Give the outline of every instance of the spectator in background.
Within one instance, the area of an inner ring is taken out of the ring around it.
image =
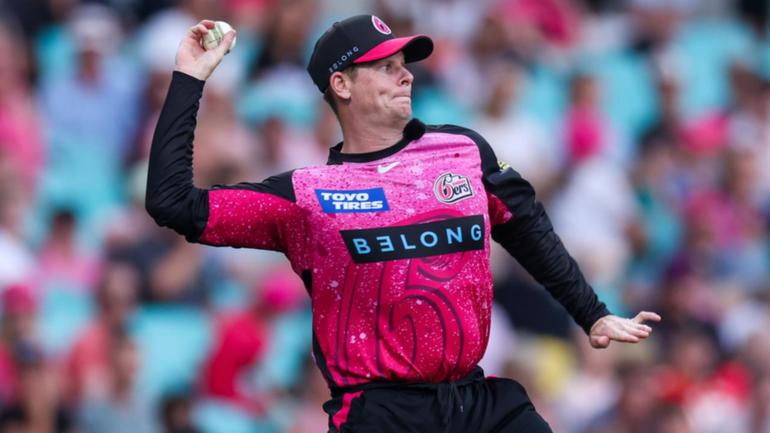
[[[655,420],[652,432],[657,433],[690,433],[694,430],[690,429],[690,424],[685,413],[684,413],[680,407],[673,405],[660,405],[653,416]]]
[[[657,295],[657,303],[660,309],[665,312],[667,319],[660,327],[660,338],[663,346],[668,347],[672,345],[674,336],[680,331],[693,326],[699,326],[712,331],[714,322],[718,320],[720,311],[717,299],[710,285],[710,281],[692,263],[683,258],[675,259],[666,271],[660,284]]]
[[[639,231],[638,227],[636,202],[628,176],[616,160],[611,157],[615,143],[612,139],[606,119],[600,114],[597,79],[589,75],[577,74],[571,81],[571,103],[565,122],[565,133],[568,174],[563,178],[564,184],[552,203],[552,218],[556,229],[575,258],[584,270],[589,281],[600,288],[617,288],[632,255],[632,234]]]
[[[124,337],[135,309],[136,298],[138,293],[139,277],[136,269],[126,263],[113,262],[106,265],[96,292],[98,312],[95,318],[77,337],[66,362],[69,399],[73,404],[83,398],[106,395],[110,371],[110,350]]]
[[[392,17],[402,19],[407,18],[413,21],[416,29],[420,29],[418,33],[431,34],[437,42],[437,51],[454,51],[464,50],[468,43],[485,27],[484,18],[488,10],[497,3],[493,0],[427,0],[414,2],[399,0],[381,0],[377,2],[387,14],[379,15],[387,22],[391,22],[388,18]],[[372,12],[370,6],[366,11]],[[413,34],[411,33],[395,33],[400,34]]]
[[[28,209],[27,199],[22,188],[16,168],[11,161],[0,150],[0,258],[0,287],[18,283],[31,281],[34,270],[34,257],[31,250],[28,246],[22,232],[22,223]]]
[[[323,411],[319,411],[317,408],[323,405],[328,399],[328,387],[322,375],[312,362],[307,362],[305,366],[304,377],[301,381],[303,385],[300,391],[300,394],[295,411],[297,415],[286,433],[316,433],[325,429],[328,424],[328,420]]]
[[[601,414],[610,410],[618,398],[620,390],[616,371],[619,364],[619,353],[616,347],[610,347],[607,351],[599,352],[594,350],[576,332],[573,341],[577,349],[577,359],[578,363],[556,399],[555,405],[564,433],[582,433],[588,423]]]
[[[222,16],[222,2],[214,0],[175,0],[166,2],[166,7],[157,9],[156,13],[149,16],[136,31],[140,60],[144,67],[151,71],[166,70],[173,65],[173,57],[178,45],[178,39],[173,36],[184,31],[197,22],[197,17],[206,16]],[[144,1],[156,6],[158,1]]]
[[[121,207],[115,210],[109,217],[104,228],[103,255],[109,257],[117,256],[141,240],[154,237],[158,232],[144,211],[142,204],[144,200],[146,172],[147,168],[146,161],[136,163],[130,168],[127,174],[126,191],[126,203]]]
[[[212,291],[227,279],[215,254],[208,254],[198,247],[188,244],[182,239],[147,224],[147,219],[133,210],[122,217],[139,224],[132,229],[122,229],[114,226],[110,233],[109,253],[112,259],[130,264],[139,274],[139,290],[138,298],[140,302],[175,303],[185,303],[195,305],[203,305],[209,302]]]
[[[679,168],[681,175],[680,179],[684,182],[684,204],[701,196],[715,193],[719,189],[721,178],[721,170],[723,166],[723,158],[727,143],[727,123],[725,117],[719,114],[701,116],[684,121],[678,133],[680,137]]]
[[[631,0],[628,8],[633,21],[633,27],[636,33],[635,37],[634,48],[643,53],[653,55],[658,54],[669,48],[669,44],[676,34],[680,26],[687,16],[692,13],[697,5],[696,0],[675,0],[671,1],[661,0]]]
[[[759,374],[754,383],[754,393],[751,405],[745,418],[743,428],[736,431],[740,433],[770,433],[770,373],[764,372]]]
[[[567,149],[568,164],[577,165],[586,160],[598,156],[605,157],[612,151],[611,146],[608,123],[600,111],[599,98],[599,84],[596,78],[586,73],[579,73],[572,77],[570,84],[570,106],[566,115],[565,126],[565,142]]]
[[[445,90],[450,94],[452,98],[464,106],[476,110],[483,110],[485,103],[493,97],[493,88],[490,84],[500,77],[493,76],[500,71],[491,66],[499,62],[500,56],[509,54],[511,50],[505,37],[504,23],[499,15],[491,11],[486,11],[480,18],[480,25],[478,29],[467,42],[467,49],[463,46],[444,48],[449,53],[444,53],[443,65],[437,72]],[[443,54],[439,47],[437,55]]]
[[[722,174],[720,184],[713,185],[710,189],[694,194],[686,204],[687,232],[686,242],[681,253],[682,259],[692,261],[693,265],[713,281],[715,287],[739,283],[743,291],[751,292],[762,289],[768,272],[763,217],[752,201],[751,189],[757,176],[753,160],[749,155],[729,152],[721,157],[719,161]]]
[[[682,149],[680,129],[683,121],[680,106],[680,85],[678,76],[661,61],[652,61],[656,74],[656,86],[658,98],[657,117],[653,124],[642,133],[638,141],[636,158],[633,163],[631,174],[639,215],[639,234],[634,243],[634,255],[628,277],[630,281],[625,296],[629,305],[648,305],[656,300],[664,274],[672,259],[680,252],[683,236],[682,205],[685,195],[684,180],[680,168],[680,162]]]
[[[318,143],[317,138],[312,132],[292,127],[290,123],[278,116],[270,116],[259,126],[259,145],[260,163],[256,165],[260,171],[260,176],[265,176],[269,173],[281,172],[286,171],[298,164],[302,166],[309,166],[323,162],[328,155],[322,154],[322,146]]]
[[[756,299],[748,306],[753,308],[738,308],[732,313],[741,317],[737,318],[743,322],[744,330],[743,338],[739,342],[739,346],[734,349],[743,365],[750,369],[755,375],[759,376],[767,374],[770,370],[770,313],[770,303],[766,300]]]
[[[284,66],[304,72],[305,58],[305,51],[311,28],[307,24],[308,20],[317,16],[317,6],[315,2],[308,0],[287,0],[277,2],[274,8],[269,11],[271,14],[268,21],[264,36],[264,45],[261,52],[252,68],[251,76],[255,78],[273,72],[278,73],[277,68]]]
[[[38,255],[38,269],[37,286],[42,290],[63,288],[85,293],[95,286],[99,271],[99,258],[89,253],[79,244],[77,235],[78,223],[74,212],[65,208],[61,208],[53,213],[51,220],[49,233]]]
[[[270,20],[270,9],[275,7],[276,0],[224,0],[224,6],[228,15],[233,18],[233,27],[239,29],[239,34],[244,35],[249,32],[261,33]],[[201,17],[206,15],[197,15]]]
[[[644,235],[635,242],[632,266],[629,271],[630,284],[626,293],[626,299],[629,304],[638,306],[647,305],[655,300],[659,293],[659,285],[669,263],[681,248],[683,227],[680,215],[680,204],[678,200],[677,165],[677,150],[675,144],[675,136],[666,128],[656,129],[645,134],[640,143],[639,154],[631,174],[639,211],[640,231]]]
[[[564,0],[504,0],[499,2],[499,12],[504,18],[509,36],[516,46],[520,47],[527,46],[532,49],[542,50],[552,47],[559,47],[567,49],[576,42],[579,35],[580,23],[580,17],[575,2]]]
[[[729,281],[740,286],[735,292],[756,292],[764,289],[770,273],[770,262],[767,257],[768,237],[765,232],[765,222],[754,193],[760,178],[759,168],[752,153],[726,151],[723,157],[723,178],[719,186],[720,194],[718,205],[724,217],[718,232],[718,245],[721,250],[723,272],[719,279]]]
[[[203,390],[207,397],[225,400],[249,412],[263,415],[269,408],[272,399],[288,389],[276,388],[282,378],[266,378],[266,383],[254,383],[251,377],[264,361],[270,346],[281,346],[282,341],[271,341],[271,339],[280,339],[281,335],[276,328],[280,317],[294,311],[303,303],[305,295],[296,276],[282,271],[276,271],[265,279],[264,283],[255,287],[252,303],[246,310],[222,314],[218,319],[216,334],[211,354],[203,369]],[[290,364],[292,359],[280,358],[269,361]],[[267,366],[263,370],[271,371]]]
[[[44,359],[41,351],[35,346],[23,343],[16,346],[14,356],[18,382],[18,395],[5,406],[0,406],[0,432],[73,433],[78,432],[69,414],[62,405],[58,379],[53,368]]]
[[[162,424],[162,433],[199,433],[192,420],[192,410],[193,400],[191,396],[183,394],[176,394],[165,397],[160,404],[160,417]]]
[[[257,140],[235,114],[232,86],[222,86],[215,79],[208,88],[207,96],[202,102],[201,116],[199,120],[199,128],[196,132],[196,149],[194,163],[196,174],[195,182],[199,185],[209,185],[235,183],[241,179],[264,176],[262,172],[255,173],[255,167],[259,167],[259,152]]]
[[[668,403],[682,407],[690,420],[694,431],[708,433],[728,432],[737,431],[740,427],[741,417],[747,408],[745,404],[750,392],[749,375],[745,368],[736,363],[721,361],[715,339],[699,328],[689,328],[677,332],[670,342],[667,363],[659,373],[657,380],[661,398]]]
[[[261,40],[261,46],[254,59],[248,67],[248,82],[238,102],[238,112],[250,125],[260,125],[273,117],[279,117],[282,121],[290,123],[290,127],[303,129],[316,118],[318,103],[314,86],[307,78],[304,67],[309,41],[313,28],[310,24],[318,17],[318,3],[311,0],[282,0],[274,2],[274,6],[266,11],[266,25]],[[295,156],[300,157],[305,149],[299,149],[292,143],[291,149]],[[215,73],[212,78],[217,79]]]
[[[485,136],[492,145],[498,158],[512,166],[530,181],[536,189],[541,200],[547,200],[556,180],[561,162],[562,155],[543,125],[533,118],[520,110],[516,104],[527,78],[527,71],[517,58],[510,56],[503,56],[490,64],[490,89],[486,104],[476,123],[476,129]]]
[[[269,334],[269,312],[262,301],[258,299],[253,301],[250,307],[242,311],[222,314],[217,320],[214,341],[210,355],[202,370],[202,386],[204,395],[211,398],[224,400],[252,414],[264,415],[266,402],[260,400],[266,396],[257,395],[247,383],[245,377],[248,371],[261,361],[264,355]]]
[[[67,23],[67,29],[76,49],[75,70],[44,76],[41,94],[43,106],[51,141],[64,140],[69,143],[77,142],[85,149],[104,151],[110,163],[121,162],[129,153],[129,145],[135,136],[138,119],[138,83],[134,67],[117,53],[122,37],[122,30],[117,17],[109,7],[96,4],[82,4],[74,10]],[[73,109],[73,101],[77,101],[77,109]]]
[[[93,395],[86,398],[80,408],[79,422],[84,433],[154,433],[158,431],[153,408],[148,400],[141,397],[136,388],[136,377],[139,366],[139,355],[137,346],[126,333],[114,337],[109,347],[108,368],[105,393],[101,395]]]
[[[118,52],[122,39],[122,28],[115,13],[106,5],[83,3],[74,8],[66,23],[66,33],[56,50],[65,52],[69,42],[74,49],[72,67],[48,68],[41,76],[39,90],[49,154],[41,193],[43,213],[64,203],[78,210],[78,217],[86,221],[103,216],[106,210],[116,206],[120,199],[121,168],[130,154],[130,146],[135,140],[139,108],[139,83],[136,65]],[[99,232],[85,232],[96,238]]]
[[[649,433],[655,420],[653,416],[658,400],[655,380],[650,371],[650,365],[632,362],[620,366],[618,373],[621,382],[619,395],[614,406],[591,422],[585,433]]]
[[[30,70],[29,60],[25,47],[25,42],[19,38],[20,32],[14,22],[6,17],[0,19],[0,50],[3,54],[0,58],[0,152],[16,167],[18,179],[25,195],[34,193],[44,161],[44,152],[39,115],[34,99],[29,80]]]
[[[149,152],[154,126],[157,122],[160,111],[170,80],[166,73],[160,66],[153,64],[148,64],[147,69],[146,83],[143,91],[141,116],[139,120],[138,134],[136,143],[129,156],[129,160],[132,164],[138,161],[145,161],[149,156]]]
[[[0,301],[2,305],[2,312],[0,326],[0,407],[14,401],[19,398],[21,384],[20,382],[19,355],[28,353],[37,355],[36,315],[37,311],[37,304],[31,289],[23,285],[11,285],[2,288]],[[35,348],[34,353],[30,352]]]
[[[210,300],[210,295],[223,278],[221,268],[218,263],[208,259],[207,254],[199,246],[189,244],[179,237],[168,239],[169,243],[159,255],[155,255],[155,259],[150,265],[148,276],[148,284],[145,300],[163,303],[188,303],[200,305],[206,305]]]
[[[729,146],[737,152],[745,154],[753,160],[755,176],[751,185],[752,202],[767,215],[770,215],[770,175],[767,169],[770,164],[770,82],[745,66],[737,64],[732,69],[731,79],[736,102],[729,119]]]

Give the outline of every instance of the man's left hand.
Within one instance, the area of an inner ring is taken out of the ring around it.
[[[613,315],[608,315],[601,318],[593,325],[590,331],[589,337],[592,347],[602,349],[608,347],[611,341],[616,341],[632,343],[636,343],[648,337],[652,333],[652,328],[644,324],[645,321],[653,321],[657,322],[662,319],[658,314],[651,312],[641,311],[633,319],[623,318]]]

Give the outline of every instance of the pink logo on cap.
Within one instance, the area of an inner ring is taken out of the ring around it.
[[[372,18],[372,22],[374,27],[381,33],[387,35],[391,34],[391,29],[378,17],[373,15]]]

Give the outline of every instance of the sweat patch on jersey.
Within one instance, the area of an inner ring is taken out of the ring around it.
[[[344,230],[340,231],[349,252],[355,263],[368,263],[392,260],[432,256],[474,250],[484,249],[484,219],[482,215],[465,216],[427,223],[356,230]]]
[[[325,213],[344,213],[377,212],[390,210],[383,188],[370,188],[372,189],[350,190],[336,190],[316,189],[315,193],[322,208]]]

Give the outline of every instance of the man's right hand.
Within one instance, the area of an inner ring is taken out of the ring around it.
[[[204,81],[209,77],[228,51],[236,35],[234,30],[227,33],[220,44],[216,48],[207,51],[202,47],[200,42],[204,35],[215,26],[214,21],[208,20],[204,20],[189,29],[184,38],[181,42],[176,55],[176,62],[175,69],[188,75]]]

